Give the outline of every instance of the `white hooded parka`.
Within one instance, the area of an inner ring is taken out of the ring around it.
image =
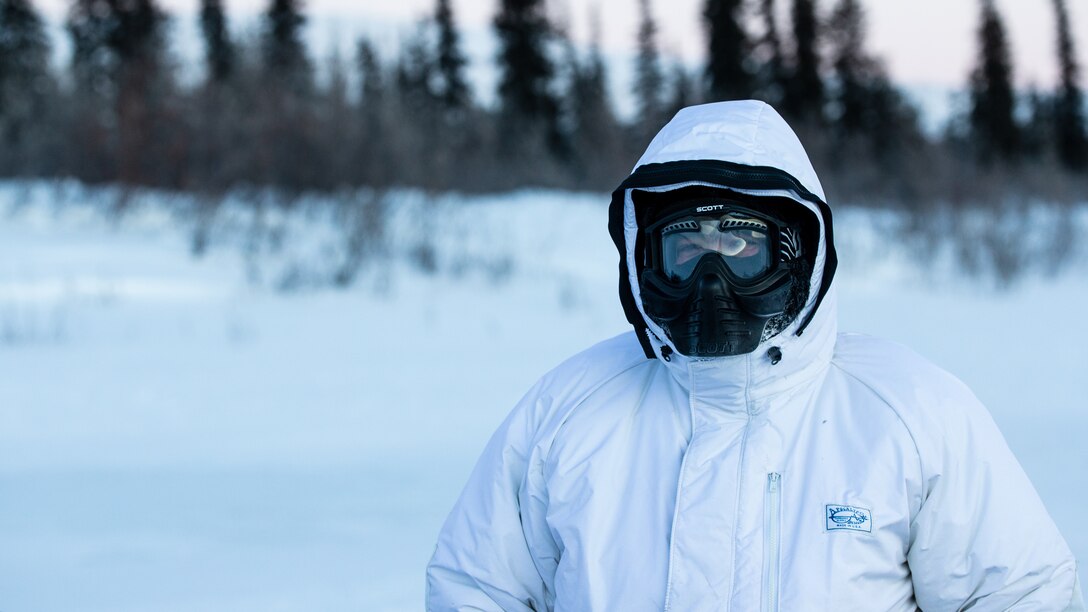
[[[427,610],[600,611],[1001,610],[1082,610],[1074,558],[984,407],[962,383],[903,347],[870,337],[837,333],[830,216],[821,186],[798,139],[774,110],[758,101],[707,104],[682,110],[653,140],[631,178],[613,196],[613,234],[621,253],[621,299],[636,330],[596,345],[546,374],[515,408],[491,439],[441,532],[427,575]],[[644,316],[638,294],[633,190],[673,190],[690,184],[707,184],[749,193],[788,197],[809,208],[821,221],[822,233],[806,309],[790,327],[743,356],[694,359],[677,354],[660,328]],[[746,180],[731,180],[736,169],[752,169]],[[781,350],[781,360],[768,356],[771,346]]]

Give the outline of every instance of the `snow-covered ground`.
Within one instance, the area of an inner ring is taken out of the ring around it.
[[[334,223],[318,206],[288,217],[270,216],[279,247],[245,248],[245,215],[228,207],[212,230],[212,248],[201,258],[191,257],[187,203],[153,195],[135,203],[117,220],[102,215],[109,192],[0,183],[0,611],[123,610],[416,610],[421,608],[424,569],[438,529],[491,430],[537,377],[571,353],[628,328],[615,298],[615,254],[606,234],[606,196],[531,192],[475,199],[445,198],[432,205],[413,193],[398,196],[390,214],[392,263],[366,263],[351,289],[313,288],[304,281],[341,254]],[[842,329],[880,334],[906,343],[967,381],[989,407],[1079,558],[1088,560],[1088,531],[1083,521],[1088,500],[1088,408],[1083,384],[1088,373],[1088,267],[1082,257],[1052,278],[1023,279],[1008,290],[995,291],[985,281],[963,280],[945,266],[919,266],[892,236],[893,215],[842,211],[836,231],[843,261],[838,283]],[[434,256],[419,256],[427,236],[434,237]]]

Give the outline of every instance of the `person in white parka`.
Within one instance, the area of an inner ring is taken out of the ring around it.
[[[831,211],[807,156],[788,124],[767,104],[740,100],[685,108],[665,126],[612,198],[609,229],[620,255],[620,298],[633,331],[600,343],[558,366],[531,389],[494,434],[444,525],[427,571],[426,610],[553,611],[1060,610],[1083,610],[1074,557],[985,408],[960,381],[901,346],[880,339],[837,332]]]

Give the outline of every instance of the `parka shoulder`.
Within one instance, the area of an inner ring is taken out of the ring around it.
[[[907,347],[892,341],[857,333],[846,333],[838,335],[832,365],[879,397],[893,411],[908,430],[925,464],[947,453],[970,446],[970,440],[980,434],[987,437],[997,433],[991,415],[965,383],[953,375]]]
[[[906,346],[887,339],[856,333],[840,333],[837,339],[832,362],[838,368],[879,393],[889,400],[905,396],[937,402],[975,399],[967,386],[956,377]]]
[[[629,331],[600,342],[570,357],[543,376],[538,384],[539,392],[548,396],[561,406],[579,401],[607,382],[638,366],[650,367],[654,362],[646,358],[645,354],[633,331]]]
[[[524,439],[531,443],[536,442],[550,428],[554,428],[577,406],[602,386],[638,366],[651,367],[654,362],[646,358],[634,332],[627,332],[600,342],[568,358],[540,378],[507,416],[508,425],[518,423]]]

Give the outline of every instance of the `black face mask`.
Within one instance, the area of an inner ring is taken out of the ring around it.
[[[640,275],[640,293],[646,314],[666,332],[678,352],[692,357],[714,357],[746,354],[755,350],[761,341],[780,332],[799,314],[807,296],[811,265],[802,252],[797,226],[774,218],[734,201],[700,199],[675,206],[645,230],[643,244],[645,250],[644,265]]]

